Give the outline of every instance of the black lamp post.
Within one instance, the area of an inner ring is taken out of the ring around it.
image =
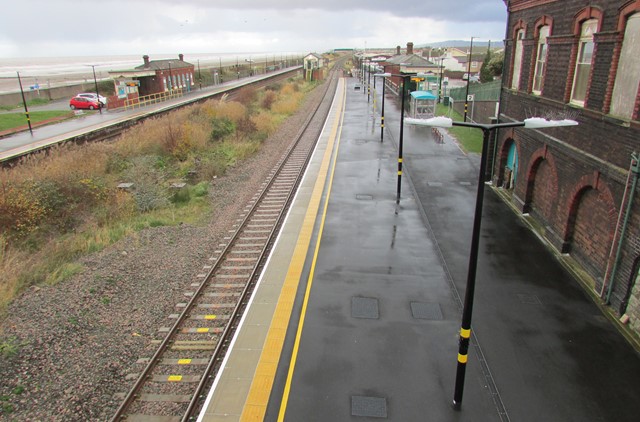
[[[371,72],[371,61],[368,61],[368,73],[367,92],[367,101],[369,104],[370,100],[370,96]],[[375,77],[374,79],[374,84],[375,82]]]
[[[523,121],[489,124],[483,124],[464,122],[453,122],[451,118],[441,117],[436,117],[429,119],[407,119],[408,124],[422,125],[433,127],[443,127],[460,126],[478,128],[483,131],[483,141],[473,225],[467,279],[462,315],[461,329],[459,335],[459,347],[453,404],[453,408],[457,410],[461,408],[468,352],[471,334],[471,324],[479,245],[486,168],[487,164],[488,146],[491,132],[495,129],[517,127],[523,127],[531,129],[537,129],[549,127],[574,126],[579,124],[574,120],[551,121],[540,118],[531,118]]]
[[[470,74],[471,62],[472,55],[473,41],[474,37],[471,37],[468,65],[467,79],[466,90],[465,100],[464,111],[464,122],[466,122],[467,118],[468,106],[469,88],[469,84],[471,76]]]
[[[438,105],[441,101],[442,93],[442,89],[443,69],[443,60],[444,60],[441,56],[440,58],[440,75],[439,79],[438,96],[438,101],[437,99]]]
[[[18,71],[17,75],[20,88],[23,105],[25,110],[25,114],[27,121],[29,129],[31,135],[33,135],[33,132],[29,113],[27,103],[25,99],[24,92],[20,76]]]
[[[381,142],[383,142],[384,134],[384,125],[385,103],[385,98],[386,82],[383,78],[382,100],[381,113],[381,117],[380,128],[381,126],[380,138]],[[376,77],[380,77],[385,78],[391,76],[391,74],[389,73],[384,73],[382,74],[374,74],[374,87],[375,85],[375,79]]]
[[[383,74],[373,75],[386,78],[393,76],[402,78],[401,111],[400,130],[399,135],[398,156],[397,191],[396,204],[399,204],[401,195],[401,186],[403,166],[403,145],[404,119],[405,106],[406,86],[406,79],[411,77],[413,75],[396,74],[385,73]],[[384,117],[381,118],[381,133],[383,130]],[[384,87],[383,89],[383,115],[384,113]],[[381,134],[381,142],[382,140],[382,132]]]

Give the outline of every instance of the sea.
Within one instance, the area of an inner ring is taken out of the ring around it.
[[[20,88],[18,80],[18,74],[24,90],[40,89],[83,82],[92,81],[94,68],[97,80],[109,79],[108,71],[132,69],[142,64],[143,60],[142,55],[121,55],[99,56],[11,58],[0,58],[0,93],[19,92]],[[305,53],[293,52],[278,52],[274,53],[208,53],[184,54],[184,61],[202,69],[221,66],[225,67],[235,64],[244,64],[250,61],[257,63],[270,63],[283,61],[301,57]],[[178,58],[177,54],[149,54],[151,60]]]

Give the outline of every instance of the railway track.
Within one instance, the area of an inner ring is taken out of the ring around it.
[[[337,72],[333,71],[328,79],[321,87],[325,92],[315,112],[309,116],[290,147],[283,155],[262,188],[245,208],[236,225],[212,258],[207,274],[202,277],[202,281],[192,286],[195,290],[188,292],[189,302],[178,305],[178,312],[169,317],[173,325],[159,329],[164,334],[153,357],[139,359],[141,371],[132,377],[136,379],[111,421],[159,421],[166,422],[195,420],[208,386],[213,380],[253,290],[308,163],[329,110],[338,78]]]

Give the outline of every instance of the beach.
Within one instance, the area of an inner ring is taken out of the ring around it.
[[[108,71],[132,69],[143,64],[142,55],[99,56],[56,57],[12,58],[0,58],[0,94],[18,92],[20,88],[18,74],[24,91],[29,91],[93,81],[95,76],[98,81],[110,79]],[[270,63],[283,61],[297,57],[301,57],[302,53],[289,52],[283,53],[212,53],[184,54],[184,61],[193,64],[196,68],[205,69],[221,66],[225,67],[237,64],[241,65],[250,60],[256,63]],[[151,60],[178,58],[177,54],[149,54]]]

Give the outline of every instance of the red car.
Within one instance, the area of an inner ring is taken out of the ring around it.
[[[76,109],[88,109],[92,110],[99,109],[101,106],[100,102],[96,99],[82,97],[76,96],[71,99],[69,104],[71,109],[75,110]]]

